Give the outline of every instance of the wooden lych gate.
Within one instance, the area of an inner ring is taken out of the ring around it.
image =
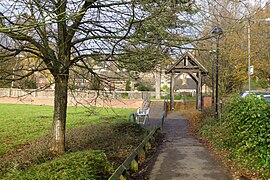
[[[165,72],[170,75],[170,110],[174,110],[174,90],[175,78],[178,78],[181,74],[186,73],[196,82],[196,109],[201,110],[202,108],[202,77],[208,74],[207,70],[206,69],[190,52],[186,52],[185,54],[181,56],[182,57]]]

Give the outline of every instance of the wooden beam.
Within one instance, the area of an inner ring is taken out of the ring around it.
[[[201,72],[199,72],[197,76],[198,76],[197,91],[197,108],[198,110],[202,110],[202,79]]]
[[[184,73],[181,72],[175,76],[175,79],[177,79]]]
[[[173,69],[199,69],[199,67],[197,66],[177,66]]]
[[[188,73],[195,82],[198,83],[199,79],[199,78],[192,73]]]
[[[170,109],[171,111],[174,110],[174,73],[172,73],[170,79]]]
[[[174,72],[177,73],[196,73],[201,71],[198,69],[190,69],[180,68],[182,69],[178,68],[180,69],[175,69]]]

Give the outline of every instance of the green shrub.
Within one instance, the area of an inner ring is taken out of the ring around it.
[[[154,89],[154,88],[150,86],[152,85],[145,83],[136,83],[135,86],[136,87],[138,91],[153,91]]]
[[[125,99],[129,99],[128,93],[121,93],[121,98]]]
[[[125,87],[125,91],[130,91],[131,89],[131,81],[129,79],[126,83]]]
[[[19,171],[4,177],[3,179],[63,179],[103,179],[109,176],[113,171],[112,165],[108,161],[105,154],[101,151],[81,151],[83,152],[70,153],[63,156],[55,159],[49,162],[44,163],[33,167],[26,171]]]
[[[110,166],[105,161],[110,161],[116,169],[124,160],[142,141],[147,135],[149,131],[137,124],[125,122],[118,122],[120,123],[111,124],[107,123],[96,125],[90,125],[82,127],[70,129],[67,130],[66,139],[66,146],[67,154],[60,157],[55,157],[50,153],[47,145],[49,139],[45,137],[14,150],[7,154],[0,156],[0,179],[59,179],[60,175],[62,179],[107,179],[107,177],[110,172]],[[85,175],[85,166],[90,169],[90,176]],[[77,178],[73,178],[72,174],[77,174]],[[104,117],[103,120],[111,120],[110,118]],[[85,165],[80,163],[82,162],[90,162]],[[48,173],[55,175],[53,176],[45,175]],[[85,151],[90,150],[100,150],[98,151]],[[91,165],[94,168],[92,173]],[[73,165],[75,169],[71,169]],[[106,170],[108,165],[108,172]],[[75,160],[75,162],[69,162]],[[49,167],[55,167],[50,169]],[[99,172],[104,172],[103,174]]]
[[[230,158],[234,158],[234,160],[243,166],[247,169],[258,172],[262,178],[270,177],[270,169],[269,171],[270,163],[270,104],[265,101],[261,98],[254,96],[249,96],[245,98],[236,97],[231,99],[230,103],[228,104],[221,120],[209,122],[205,124],[201,130],[203,135],[212,139],[212,143],[217,147],[226,148],[230,153]]]
[[[170,89],[167,85],[163,85],[165,86],[162,86],[161,90],[167,92],[171,91],[170,90]]]
[[[245,98],[234,98],[231,103],[227,110],[225,118],[225,125],[228,135],[228,136],[225,142],[232,148],[236,150],[235,155],[241,157],[245,154],[246,163],[252,160],[257,164],[259,169],[267,167],[268,169],[270,165],[270,116],[270,105],[265,101],[255,96],[250,96]]]

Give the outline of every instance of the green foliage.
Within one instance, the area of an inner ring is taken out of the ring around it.
[[[162,54],[161,50],[151,45],[146,45],[148,46],[137,48],[138,47],[126,46],[125,52],[126,50],[125,54],[119,57],[120,58],[122,59],[122,62],[124,62],[121,66],[126,69],[130,71],[144,72],[148,72],[154,69],[155,66],[163,60],[168,59],[168,55]]]
[[[270,84],[266,83],[268,82],[262,81],[258,81],[258,85],[260,88],[267,89],[269,86],[270,88]]]
[[[35,89],[37,88],[36,81],[37,81],[36,78],[32,77],[31,78],[29,77],[27,78],[26,78],[22,80],[17,83],[19,85],[16,85],[20,87],[18,88],[27,89]]]
[[[0,87],[3,88],[10,88],[11,86],[11,82],[6,80],[0,80]],[[0,69],[0,71],[1,71],[1,70]]]
[[[137,90],[140,91],[149,91],[154,90],[154,88],[147,84],[143,83],[137,83],[136,82],[135,87],[137,87]]]
[[[53,160],[33,167],[26,171],[17,171],[2,178],[4,179],[64,179],[103,179],[107,179],[114,170],[111,163],[107,159],[106,155],[101,151],[81,151],[83,152],[70,153],[62,156]]]
[[[176,100],[179,100],[183,98],[181,94],[178,94],[174,96],[175,101]]]
[[[252,90],[261,89],[267,89],[268,87],[267,83],[261,80],[255,80],[251,79],[251,88]],[[248,81],[246,81],[243,85],[242,91],[248,90]]]
[[[201,130],[202,134],[207,137],[211,139],[214,145],[219,148],[224,148],[230,151],[232,153],[228,156],[231,158],[234,158],[239,164],[247,169],[259,172],[261,177],[266,178],[270,178],[270,130],[270,104],[265,101],[261,98],[254,96],[249,96],[245,98],[236,97],[232,99],[227,107],[222,119],[219,121],[214,121],[206,123]]]
[[[136,17],[142,20],[137,20],[132,27],[133,30],[131,38],[124,42],[123,46],[124,55],[119,56],[122,67],[131,71],[146,72],[153,70],[158,65],[166,66],[171,64],[171,53],[175,47],[180,47],[185,44],[193,39],[186,36],[181,33],[176,33],[180,30],[181,32],[183,29],[192,27],[194,24],[186,18],[184,21],[181,17],[184,14],[188,15],[195,13],[196,6],[193,6],[195,3],[191,1],[164,1],[142,0],[137,1],[141,14]],[[178,14],[182,14],[180,17]]]
[[[121,98],[124,99],[129,99],[128,93],[121,93]]]
[[[101,149],[105,151],[109,158],[117,154],[118,150],[130,152],[134,149],[136,144],[139,144],[146,135],[148,131],[140,126],[141,125],[125,122],[118,123],[105,126],[87,126],[80,128],[78,128],[68,131],[67,140],[66,146],[68,151],[76,151],[91,148],[97,149]]]
[[[111,164],[113,164],[116,169],[127,157],[142,141],[147,135],[149,131],[137,124],[125,122],[113,123],[115,124],[104,123],[104,122],[97,125],[92,124],[87,126],[70,129],[67,130],[66,139],[66,149],[68,155],[57,157],[50,153],[47,144],[49,137],[44,137],[20,147],[0,156],[0,180],[4,177],[8,179],[17,179],[21,176],[23,180],[28,178],[24,177],[29,177],[28,179],[55,179],[61,177],[60,179],[66,179],[65,173],[66,174],[73,177],[74,173],[78,178],[69,178],[72,179],[107,179],[108,175],[111,171]],[[101,150],[100,153],[94,153],[93,156],[84,150],[92,150]],[[85,175],[88,167],[89,176]],[[47,173],[54,174],[55,176],[48,175],[46,176]],[[103,118],[103,120],[112,120],[109,118]],[[73,161],[76,159],[74,163],[68,161]],[[106,155],[106,159],[102,158]],[[110,163],[106,163],[108,159]]]
[[[164,85],[161,89],[162,91],[169,92],[170,88],[166,85]]]
[[[126,91],[130,91],[131,89],[131,81],[129,79],[126,83],[125,89]]]
[[[270,165],[270,109],[270,105],[262,99],[255,96],[249,96],[246,98],[237,98],[232,101],[227,111],[224,125],[225,125],[228,135],[224,142],[226,144],[235,151],[235,157],[243,160],[246,166],[249,166],[251,162],[258,170],[266,170]]]
[[[103,88],[100,80],[98,77],[94,76],[92,80],[91,85],[89,88],[91,90],[99,90]]]

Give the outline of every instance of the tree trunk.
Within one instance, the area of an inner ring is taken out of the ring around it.
[[[68,81],[68,74],[64,75],[58,75],[54,76],[55,82],[55,89],[54,96],[55,94],[54,101],[54,113],[52,126],[51,133],[50,149],[53,154],[63,154],[65,151],[65,133],[66,119],[67,101],[67,97],[68,91],[67,93]]]

